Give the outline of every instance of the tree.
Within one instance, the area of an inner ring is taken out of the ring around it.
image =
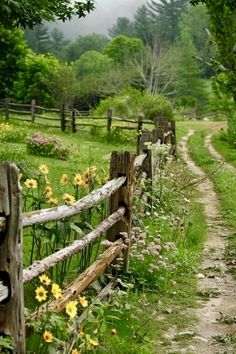
[[[66,105],[74,103],[73,102],[78,93],[78,81],[76,75],[75,67],[66,63],[61,63],[60,65],[56,66],[52,73],[48,79],[48,84],[49,90],[56,103],[56,105],[60,107],[62,103]]]
[[[235,22],[236,14],[236,0],[189,0],[194,6],[200,2],[206,4],[207,9],[210,16],[211,22],[211,27],[212,33],[217,45],[219,52],[219,59],[214,63],[218,62],[217,69],[220,71],[224,71],[227,79],[221,81],[221,86],[223,90],[227,93],[232,96],[236,104],[236,57],[235,53],[236,49],[236,20]]]
[[[153,20],[148,9],[146,5],[142,5],[144,6],[139,7],[134,15],[133,24],[133,26],[134,36],[141,39],[145,43],[152,45],[155,31],[155,28]]]
[[[0,46],[1,50],[0,63],[0,97],[2,98],[12,94],[13,86],[19,71],[23,69],[24,63],[24,59],[28,49],[26,44],[23,39],[23,32],[18,29],[9,30],[0,25]]]
[[[155,0],[151,0],[147,4],[154,21],[157,23],[158,29],[162,34],[166,41],[170,43],[174,43],[178,36],[179,32],[179,21],[183,12],[186,8],[188,0],[158,0],[158,2]]]
[[[33,99],[36,99],[37,103],[42,105],[51,106],[55,106],[55,101],[52,96],[49,84],[52,80],[53,71],[59,67],[59,62],[53,55],[36,54],[29,49],[24,61],[24,65],[23,69],[19,73],[17,78],[14,84],[14,95],[16,99],[22,102],[29,102]]]
[[[104,54],[105,54],[116,62],[116,63],[123,64],[128,60],[129,60],[135,57],[139,52],[143,50],[144,47],[142,41],[138,38],[130,38],[123,36],[117,36],[111,41],[109,43],[104,50]]]
[[[119,35],[123,35],[129,37],[134,37],[134,33],[133,26],[132,22],[127,18],[125,17],[118,17],[117,20],[116,24],[114,25],[109,29],[108,28],[108,32],[111,37],[115,37]]]
[[[198,53],[194,45],[190,35],[186,28],[181,30],[180,38],[177,43],[175,49],[174,61],[172,65],[176,66],[177,74],[177,78],[174,84],[175,94],[175,99],[178,104],[185,106],[191,106],[197,109],[197,110],[201,110],[206,105],[207,101],[207,94],[204,82],[201,77],[202,71],[194,57],[198,55]]]
[[[36,26],[32,29],[26,28],[24,32],[24,37],[27,42],[29,46],[34,52],[39,53],[49,53],[52,47],[52,44],[49,32],[48,31],[48,27],[44,25],[40,24]]]
[[[210,18],[207,12],[206,6],[203,4],[195,7],[189,6],[183,14],[179,24],[180,30],[185,28],[190,35],[194,45],[198,51],[199,57],[199,63],[203,69],[204,76],[208,78],[214,74],[214,71],[210,65],[211,58],[216,55],[216,46],[212,43],[212,39],[209,35],[210,23]]]
[[[70,42],[70,40],[65,39],[63,32],[58,29],[59,28],[54,28],[51,32],[50,34],[51,38],[51,49],[52,53],[58,57],[62,58],[62,54],[61,54],[63,50]]]
[[[107,37],[103,35],[93,33],[88,35],[83,36],[79,36],[75,41],[71,43],[63,50],[62,57],[69,62],[74,61],[79,59],[81,55],[88,51],[94,50],[93,51],[101,52],[102,53],[108,42],[109,41]]]
[[[20,26],[32,28],[37,24],[41,24],[43,20],[50,21],[60,20],[64,21],[71,18],[74,15],[81,17],[83,17],[89,12],[94,9],[94,0],[87,0],[83,2],[75,0],[76,1],[64,0],[16,0],[12,1],[6,0],[1,0],[0,5],[0,12],[1,16],[0,23],[1,24],[6,27]]]

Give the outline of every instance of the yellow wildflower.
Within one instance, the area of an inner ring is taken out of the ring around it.
[[[34,179],[27,179],[24,183],[26,187],[30,189],[34,189],[37,188],[38,184],[36,180]]]
[[[66,185],[68,182],[68,175],[67,174],[63,174],[61,178],[60,182],[62,185]]]
[[[35,298],[40,302],[46,300],[47,298],[47,290],[42,286],[40,286],[35,290],[36,294]]]
[[[53,194],[52,188],[49,186],[47,186],[45,191],[46,193],[46,197],[50,198]]]
[[[113,335],[116,335],[117,333],[116,327],[115,329],[114,327],[111,331],[112,336]]]
[[[40,282],[44,284],[45,285],[50,285],[51,281],[51,280],[47,275],[43,274],[40,276],[39,275]]]
[[[90,338],[89,340],[89,344],[94,347],[98,346],[99,344],[99,342],[95,339]]]
[[[83,183],[82,177],[78,172],[75,176],[73,181],[74,185],[76,185],[81,186]]]
[[[71,354],[80,354],[82,352],[78,351],[75,347],[75,349],[72,349]]]
[[[71,205],[73,205],[75,202],[75,197],[67,193],[64,193],[63,196],[63,198],[66,203],[66,204]]]
[[[53,334],[50,332],[46,330],[45,330],[43,334],[43,337],[46,342],[49,343],[53,342]]]
[[[88,186],[89,184],[89,178],[85,175],[83,175],[82,178],[83,182],[82,185],[85,190]]]
[[[79,301],[82,307],[86,308],[87,306],[88,308],[88,302],[85,296],[83,297],[79,297]]]
[[[44,178],[47,185],[51,184],[49,180],[47,175],[44,175]]]
[[[58,284],[54,283],[52,285],[51,291],[53,295],[56,299],[58,299],[62,297],[61,289]]]
[[[81,325],[78,332],[78,336],[80,337],[83,337],[85,333],[84,332],[84,327],[82,326]]]
[[[72,318],[76,316],[77,312],[77,306],[78,302],[75,300],[73,301],[69,301],[66,305],[66,313]]]
[[[49,198],[48,203],[51,205],[57,205],[58,203],[58,199],[54,198]]]
[[[46,164],[41,164],[39,167],[39,171],[44,174],[45,174],[45,175],[49,173],[49,172],[48,168]]]

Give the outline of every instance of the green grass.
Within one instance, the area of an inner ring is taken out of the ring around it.
[[[236,226],[235,212],[236,208],[236,174],[222,167],[217,173],[210,176],[213,182],[219,198],[222,217],[223,217],[226,227],[235,228]],[[213,170],[217,168],[218,164],[210,155],[207,149],[204,147],[203,140],[208,131],[203,130],[201,131],[197,131],[195,135],[190,138],[189,145],[192,157],[197,164],[209,175]],[[236,240],[235,233],[232,232],[228,239],[228,243],[225,254],[227,263],[232,274],[236,277],[235,257],[236,253]],[[224,153],[224,157],[227,157],[227,152],[232,150],[217,137],[214,140],[215,146],[219,152]],[[230,157],[227,161],[231,162]]]
[[[205,221],[202,208],[195,200],[195,193],[188,189],[183,192],[178,192],[179,185],[184,184],[187,173],[180,163],[173,162],[173,173],[179,176],[179,180],[174,178],[176,185],[172,192],[168,183],[163,192],[164,197],[162,205],[155,206],[154,211],[158,214],[148,215],[138,214],[135,221],[147,230],[151,240],[156,238],[161,233],[161,243],[173,242],[176,246],[176,252],[169,250],[163,250],[161,259],[168,265],[150,273],[148,271],[151,261],[149,257],[143,264],[131,259],[131,269],[129,273],[121,275],[123,282],[130,282],[136,286],[120,299],[121,309],[114,301],[112,307],[107,314],[116,316],[120,318],[109,320],[98,353],[134,354],[139,353],[147,354],[166,353],[170,344],[170,340],[164,336],[170,328],[174,328],[178,332],[196,320],[188,309],[196,306],[197,291],[196,286],[196,271],[199,265],[201,252],[206,230]],[[52,186],[58,183],[63,172],[71,176],[76,172],[84,171],[88,166],[96,164],[108,170],[110,155],[113,150],[125,150],[136,151],[133,136],[126,141],[107,141],[104,136],[92,135],[87,131],[79,132],[75,134],[58,132],[52,129],[47,129],[47,135],[57,135],[62,139],[64,144],[73,144],[78,153],[72,155],[68,161],[62,161],[49,158],[27,155],[22,135],[29,134],[41,128],[29,125],[14,123],[14,131],[18,137],[14,143],[20,152],[20,156],[30,163],[36,170],[41,163],[47,164],[50,170],[49,177]],[[30,285],[26,286],[27,305],[31,307],[35,306],[33,299],[35,282]],[[187,132],[190,122],[177,125],[178,138]],[[25,241],[25,254],[29,251],[32,241],[31,236],[27,235]],[[180,203],[184,196],[188,197],[192,196],[192,200],[188,207]],[[9,147],[12,141],[3,144],[5,150],[9,151]],[[117,328],[117,335],[111,335],[111,328]],[[181,222],[174,224],[175,218],[180,216]],[[157,187],[156,194],[160,193]],[[89,289],[88,294],[93,294]],[[183,346],[188,344],[183,341]],[[188,209],[187,215],[184,209]]]
[[[230,146],[230,145],[226,139],[224,134],[222,134],[222,132],[219,133],[212,136],[212,144],[217,151],[222,155],[225,161],[231,163],[235,168],[236,166],[236,149]]]

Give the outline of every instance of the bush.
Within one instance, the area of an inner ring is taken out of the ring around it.
[[[173,109],[171,104],[168,99],[161,95],[156,95],[154,96],[147,92],[148,91],[141,92],[133,88],[128,87],[124,89],[116,96],[107,98],[101,101],[98,107],[94,110],[93,114],[101,116],[107,114],[107,109],[112,109],[114,116],[134,118],[137,118],[138,114],[143,113],[145,119],[153,119],[157,116],[161,116],[166,118],[169,120],[173,119]]]
[[[7,123],[1,123],[0,126],[0,140],[5,142],[20,143],[24,143],[25,139],[25,138],[27,135],[27,131],[25,128],[19,127],[14,127],[11,125]]]
[[[26,138],[27,148],[27,152],[30,154],[44,156],[64,160],[68,159],[70,150],[68,147],[64,147],[60,139],[56,137],[46,137],[41,135],[40,133],[36,132],[31,136]]]

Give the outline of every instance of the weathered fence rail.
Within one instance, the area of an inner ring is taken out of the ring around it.
[[[89,111],[79,111],[75,109],[67,110],[63,104],[60,108],[47,108],[36,104],[35,100],[32,100],[31,104],[12,103],[8,97],[0,103],[0,111],[5,113],[5,118],[7,121],[12,120],[28,122],[42,126],[53,128],[58,128],[62,131],[70,130],[74,133],[81,129],[88,127],[93,127],[95,126],[101,129],[106,128],[109,133],[111,131],[112,127],[121,129],[132,130],[139,130],[144,124],[149,127],[156,124],[153,121],[143,120],[138,117],[138,119],[131,119],[115,117],[112,116],[112,110],[108,108],[107,116],[92,116]],[[122,123],[128,123],[128,125],[122,125]],[[106,125],[102,123],[106,120]],[[117,122],[121,124],[113,124]]]
[[[0,164],[0,333],[11,336],[14,347],[13,353],[20,354],[25,353],[25,328],[23,292],[23,284],[29,282],[50,268],[80,252],[95,241],[102,235],[106,234],[106,238],[111,242],[109,248],[91,265],[63,290],[63,299],[53,300],[46,304],[47,308],[56,311],[62,310],[68,301],[74,299],[105,271],[108,266],[123,252],[123,265],[127,269],[129,265],[129,254],[132,214],[132,208],[135,176],[142,170],[151,181],[153,176],[152,155],[146,144],[147,142],[156,143],[173,143],[173,125],[156,123],[158,128],[151,132],[144,132],[138,139],[138,155],[128,152],[112,152],[110,167],[110,181],[100,188],[79,200],[72,206],[63,205],[55,208],[45,209],[21,214],[20,202],[21,192],[18,180],[18,173],[16,167],[11,164]],[[81,239],[75,241],[70,245],[23,269],[22,252],[22,229],[30,226],[59,220],[75,216],[85,210],[93,207],[107,199],[109,200],[108,215],[97,227]]]

